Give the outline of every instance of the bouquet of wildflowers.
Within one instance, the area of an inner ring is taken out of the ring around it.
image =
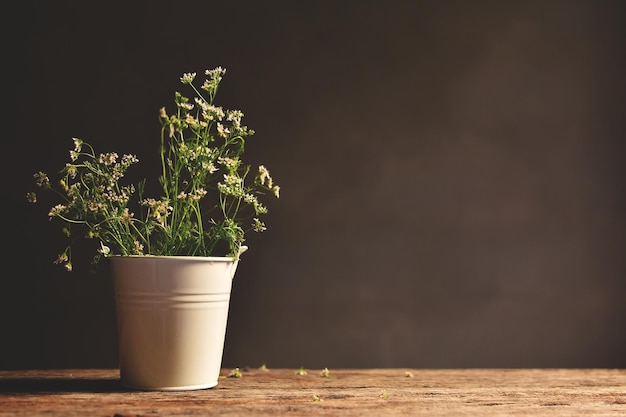
[[[97,153],[91,145],[81,139],[73,138],[74,147],[70,152],[70,160],[61,171],[58,182],[53,183],[45,172],[38,172],[34,176],[37,187],[56,193],[60,200],[49,212],[50,220],[60,220],[69,242],[55,261],[72,270],[72,245],[82,238],[94,239],[99,242],[93,262],[98,262],[102,256],[124,255],[199,256],[229,256],[238,258],[247,231],[263,232],[266,228],[261,218],[269,211],[260,199],[265,193],[278,198],[280,189],[273,181],[267,169],[262,165],[254,170],[242,160],[246,139],[255,133],[242,124],[243,113],[239,110],[226,110],[213,103],[225,70],[219,67],[205,72],[206,79],[198,89],[194,84],[196,73],[184,73],[180,81],[194,92],[193,100],[176,91],[174,114],[168,114],[165,108],[160,109],[161,131],[160,161],[162,170],[158,180],[163,194],[156,198],[145,195],[146,179],[134,184],[123,183],[126,172],[140,161],[135,155],[119,155],[115,152]],[[36,202],[38,197],[33,191],[27,195],[29,201]]]

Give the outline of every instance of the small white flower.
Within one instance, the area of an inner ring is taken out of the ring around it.
[[[182,77],[180,79],[183,84],[191,84],[195,78],[196,77],[196,73],[194,72],[192,73],[184,73]]]
[[[205,75],[213,79],[214,79],[223,75],[226,73],[226,70],[220,66],[217,67],[211,70],[205,70]]]
[[[110,153],[106,153],[102,154],[99,156],[99,160],[98,162],[107,166],[113,165],[116,161],[118,157],[118,154],[114,152]]]
[[[217,123],[217,127],[218,133],[221,137],[227,137],[230,132],[230,130],[220,123]]]
[[[228,157],[221,157],[219,158],[218,159],[218,163],[219,163],[225,167],[230,170],[236,169],[240,164],[241,160],[235,159]]]
[[[61,214],[66,210],[66,206],[61,204],[58,204],[51,208],[48,215],[50,217],[56,216]]]
[[[211,174],[217,171],[218,169],[212,162],[208,163],[207,162],[203,162],[202,164],[202,168],[210,174]]]
[[[74,151],[77,152],[81,152],[83,143],[84,142],[80,139],[76,138],[72,138],[74,143]]]
[[[111,251],[109,247],[103,244],[105,243],[101,242],[100,243],[101,248],[97,251],[105,256],[109,255]]]
[[[35,182],[38,187],[49,186],[50,182],[49,178],[46,173],[41,172],[39,172],[33,175]]]
[[[266,230],[265,224],[257,218],[254,218],[253,221],[252,227],[255,232],[261,232]]]
[[[269,173],[269,172],[265,166],[261,165],[258,167],[259,177],[259,181],[261,185],[264,185],[266,180],[270,178]]]

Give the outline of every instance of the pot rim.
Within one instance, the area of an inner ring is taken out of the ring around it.
[[[153,259],[155,260],[160,259],[164,260],[169,259],[183,260],[206,261],[212,261],[210,262],[219,261],[230,262],[234,260],[234,257],[224,256],[200,256],[178,255],[151,255],[147,254],[145,255],[112,255],[107,257],[107,259]]]
[[[226,262],[239,261],[235,258],[230,256],[201,256],[179,255],[155,255],[146,254],[142,255],[111,255],[106,257],[106,259],[140,259],[144,260],[149,259],[153,260],[162,259],[164,260],[169,259],[196,261],[207,262]],[[239,255],[247,251],[248,247],[246,246],[241,246],[239,253]]]

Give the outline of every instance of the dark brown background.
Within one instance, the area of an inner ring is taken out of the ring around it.
[[[3,231],[5,268],[1,286],[0,368],[116,366],[116,338],[111,290],[105,269],[91,276],[85,264],[70,275],[51,263],[57,252],[55,228],[47,222],[45,208],[28,205],[24,198],[35,170],[53,171],[65,162],[74,135],[104,150],[138,154],[149,170],[156,170],[159,107],[170,106],[181,74],[223,65],[228,71],[218,98],[223,106],[243,109],[247,124],[257,132],[247,147],[252,160],[266,164],[282,188],[281,200],[271,205],[267,233],[253,237],[234,284],[223,366],[324,367],[626,367],[626,291],[624,174],[626,3],[619,1],[353,1],[134,2],[24,1],[5,8],[4,16]]]

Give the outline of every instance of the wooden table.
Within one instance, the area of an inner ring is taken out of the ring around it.
[[[326,377],[321,370],[307,369],[305,375],[299,375],[296,369],[242,369],[240,378],[229,377],[233,370],[224,368],[217,387],[205,390],[170,392],[148,392],[127,390],[120,385],[118,370],[83,370],[0,371],[0,416],[269,416],[287,415],[292,416],[548,416],[626,416],[626,370],[619,369],[330,369]]]

